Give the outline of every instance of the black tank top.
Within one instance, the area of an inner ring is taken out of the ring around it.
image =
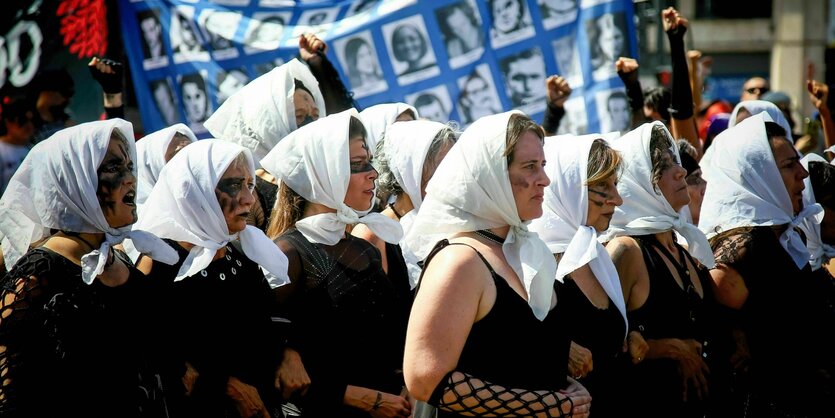
[[[527,302],[512,289],[505,279],[498,275],[486,260],[477,250],[473,249],[489,269],[497,290],[495,303],[490,311],[481,319],[473,324],[462,351],[456,369],[483,380],[508,387],[521,388],[532,390],[558,390],[566,387],[567,361],[570,341],[564,325],[554,308],[542,322],[536,318]],[[437,244],[426,260],[427,265],[435,254],[448,245],[463,245],[442,240]],[[454,416],[440,412],[438,416]]]

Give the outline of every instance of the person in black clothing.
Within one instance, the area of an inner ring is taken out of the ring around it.
[[[143,208],[138,226],[163,238],[178,251],[179,261],[171,267],[141,257],[136,264],[156,285],[155,300],[159,301],[163,377],[169,407],[173,416],[230,417],[278,417],[284,382],[282,371],[283,363],[297,358],[283,348],[284,337],[271,318],[272,289],[287,282],[285,257],[260,230],[246,224],[247,213],[255,201],[252,193],[254,168],[252,158],[244,148],[227,142],[212,139],[196,142],[177,153],[160,172],[160,177]]]
[[[750,117],[720,134],[703,160],[705,174],[710,180],[703,205],[699,228],[709,234],[718,265],[711,272],[718,301],[727,308],[723,319],[733,325],[736,345],[731,360],[737,374],[737,391],[744,396],[743,405],[748,416],[783,416],[818,417],[831,416],[835,408],[835,355],[835,313],[831,276],[814,274],[809,264],[810,255],[796,226],[804,221],[816,223],[822,210],[818,204],[803,205],[804,179],[809,175],[801,164],[798,153],[788,138],[790,133],[761,113]],[[794,390],[802,394],[800,403],[787,400],[781,388],[789,380]]]
[[[679,212],[690,201],[685,178],[687,172],[680,164],[678,148],[662,123],[657,121],[640,127],[610,144],[629,162],[618,184],[618,192],[625,197],[623,205],[616,210],[609,230],[603,237],[622,284],[630,328],[628,339],[630,345],[649,344],[644,356],[632,350],[635,366],[631,371],[629,387],[637,393],[651,393],[653,410],[660,414],[679,417],[700,416],[717,408],[715,404],[724,399],[721,384],[730,372],[722,364],[726,357],[718,349],[725,343],[721,325],[715,320],[716,310],[707,266],[714,266],[713,256],[705,236]],[[687,250],[677,242],[676,232],[688,242]]]
[[[135,151],[132,126],[122,119],[81,124],[61,131],[34,148],[15,175],[0,205],[0,239],[10,271],[0,284],[0,388],[0,414],[4,417],[41,417],[66,415],[92,417],[165,417],[164,402],[152,354],[154,335],[153,322],[148,320],[147,302],[155,296],[143,275],[137,271],[124,253],[112,247],[127,237],[134,239],[139,249],[151,252],[152,257],[171,264],[177,259],[174,251],[157,238],[131,228],[136,219],[136,189]],[[45,237],[38,233],[51,229],[53,233]]]
[[[543,130],[522,112],[507,112],[479,119],[465,131],[439,167],[427,188],[427,197],[406,239],[406,245],[419,257],[427,257],[410,317],[403,364],[407,387],[417,400],[427,402],[438,409],[438,416],[551,417],[588,417],[591,398],[583,387],[567,375],[569,340],[563,323],[555,312],[556,299],[553,289],[556,262],[546,245],[526,228],[526,222],[542,215],[542,194],[550,181],[544,171]]]
[[[565,319],[572,343],[569,355],[568,371],[587,388],[594,399],[593,417],[619,416],[624,401],[625,367],[628,355],[624,353],[624,341],[627,334],[625,303],[616,269],[604,247],[597,240],[597,234],[606,230],[616,207],[624,203],[617,190],[617,181],[622,162],[620,154],[610,148],[603,139],[591,136],[554,139],[545,145],[545,155],[548,162],[546,172],[553,181],[546,192],[542,217],[532,221],[530,228],[543,239],[558,261],[556,288],[559,302],[558,311]]]
[[[290,260],[289,275],[292,283],[275,290],[277,313],[293,322],[287,344],[300,353],[311,382],[306,394],[295,400],[305,417],[408,417],[412,410],[403,390],[402,365],[402,343],[405,333],[408,303],[383,270],[379,251],[367,241],[346,234],[346,228],[357,223],[364,223],[386,242],[397,244],[403,232],[397,222],[377,213],[360,216],[372,207],[374,184],[377,174],[370,162],[371,156],[365,144],[365,130],[354,109],[317,120],[291,133],[262,160],[264,169],[281,179],[277,208],[273,213],[268,233]]]

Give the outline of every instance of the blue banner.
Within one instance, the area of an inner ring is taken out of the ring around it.
[[[565,105],[566,112],[559,133],[605,132],[629,128],[629,104],[613,64],[620,56],[636,57],[637,46],[631,0],[437,0],[429,1],[403,0],[307,1],[269,0],[119,0],[122,29],[144,127],[147,133],[182,121],[206,137],[202,123],[228,97],[246,83],[297,55],[299,35],[312,31],[329,44],[327,54],[361,107],[398,100],[415,106],[422,117],[443,122],[454,119],[464,126],[484,115],[517,108],[540,120],[545,107],[547,75],[558,74],[567,78],[574,92]]]

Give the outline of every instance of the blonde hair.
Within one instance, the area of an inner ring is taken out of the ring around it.
[[[619,176],[623,161],[619,152],[610,147],[604,140],[599,138],[593,141],[588,157],[587,176],[586,186],[593,186],[600,185],[613,175]]]
[[[288,186],[283,181],[279,181],[279,189],[275,205],[272,211],[268,227],[266,232],[267,236],[274,240],[288,230],[293,227],[298,220],[302,219],[307,201]]]
[[[527,115],[516,113],[509,117],[506,133],[506,148],[504,154],[507,158],[507,165],[512,164],[516,146],[520,138],[527,132],[532,132],[539,138],[540,143],[544,142],[545,133],[541,126],[532,120]]]

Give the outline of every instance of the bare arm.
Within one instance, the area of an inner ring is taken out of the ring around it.
[[[819,112],[821,119],[823,129],[825,145],[824,146],[825,149],[835,145],[835,126],[833,123],[830,110],[827,104],[829,89],[827,85],[810,78],[807,82],[807,88],[811,102]]]

